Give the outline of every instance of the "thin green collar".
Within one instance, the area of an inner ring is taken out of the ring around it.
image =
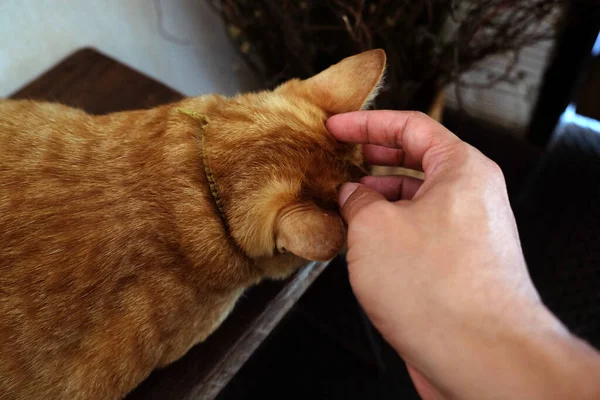
[[[205,128],[208,123],[207,118],[191,110],[178,108],[178,111],[200,122],[201,124],[201,146],[202,144],[201,153],[205,173],[210,189],[211,194],[220,217],[226,230],[229,232],[229,226],[226,219],[223,204],[219,194],[219,189],[209,164],[206,149],[206,130]]]

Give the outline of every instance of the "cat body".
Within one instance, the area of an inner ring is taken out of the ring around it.
[[[343,248],[345,231],[335,203],[337,187],[345,181],[358,179],[363,164],[360,147],[337,143],[325,130],[325,119],[332,114],[360,109],[372,98],[385,68],[385,53],[375,50],[351,57],[305,81],[293,80],[270,92],[251,93],[228,98],[213,95],[187,99],[153,109],[94,116],[64,105],[30,101],[0,101],[0,399],[121,399],[155,369],[170,364],[208,336],[221,324],[245,289],[265,278],[277,279],[286,277],[309,260],[329,260]]]

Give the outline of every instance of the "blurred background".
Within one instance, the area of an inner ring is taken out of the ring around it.
[[[220,19],[204,0],[107,0],[97,1],[79,0],[75,1],[61,0],[0,0],[0,96],[7,96],[79,48],[92,47],[127,65],[132,67],[186,95],[218,92],[229,95],[256,87],[257,83],[235,50],[230,44]]]
[[[443,123],[498,163],[504,172],[531,274],[545,302],[574,332],[600,347],[600,2],[593,0],[254,0],[106,0],[100,1],[0,0],[0,97],[10,96],[77,50],[90,47],[188,97],[214,92],[228,94],[271,87],[293,77],[306,78],[347,56],[372,48],[384,48],[388,55],[387,79],[376,108],[435,110]],[[337,259],[328,267],[222,392],[219,399],[261,398],[367,399],[417,398],[402,363],[366,321],[352,295],[343,259]]]

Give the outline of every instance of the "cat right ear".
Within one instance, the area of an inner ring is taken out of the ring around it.
[[[368,51],[349,57],[308,79],[301,81],[291,81],[281,86],[278,91],[288,91],[309,99],[330,115],[354,111],[367,108],[375,97],[382,86],[386,63],[386,54],[382,49]]]
[[[289,252],[304,259],[314,261],[327,261],[336,256],[342,249],[345,243],[345,228],[341,217],[337,211],[326,211],[311,203],[299,203],[288,206],[281,211],[275,225],[275,242],[278,252]]]

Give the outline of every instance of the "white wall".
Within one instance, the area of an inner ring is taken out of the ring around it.
[[[75,50],[82,47],[92,47],[150,76],[187,95],[194,95],[216,92],[228,95],[255,88],[251,74],[231,46],[220,20],[204,0],[0,0],[0,96],[4,97],[18,89]]]
[[[461,90],[461,97],[463,101],[463,106],[470,115],[488,121],[505,128],[516,137],[523,137],[526,133],[542,82],[545,70],[549,62],[552,49],[554,45],[554,41],[544,41],[523,50],[514,70],[514,73],[520,72],[524,74],[523,79],[514,84],[500,83],[491,88],[465,88]],[[465,73],[462,78],[464,82],[486,82],[489,71],[499,76],[504,70],[510,58],[506,53],[487,58],[481,62],[480,66],[484,70],[475,70]],[[447,106],[455,109],[459,108],[454,85],[450,85],[446,90]]]
[[[78,48],[91,46],[187,95],[216,92],[228,95],[257,88],[252,75],[233,49],[225,34],[221,21],[204,0],[0,0],[0,97],[8,95],[28,82]],[[505,126],[518,136],[522,134],[528,122],[551,46],[549,42],[525,50],[517,69],[527,72],[526,78],[516,86],[502,84],[490,90],[467,89],[463,94],[465,106],[471,114]],[[501,70],[503,55],[484,61],[488,68]],[[453,89],[447,91],[447,106],[457,108]],[[480,79],[477,72],[467,73],[464,80]]]

